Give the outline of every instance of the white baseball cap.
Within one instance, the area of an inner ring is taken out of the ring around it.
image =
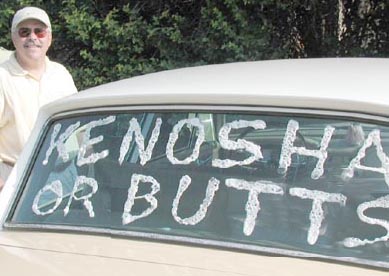
[[[26,7],[17,11],[13,17],[11,30],[12,32],[16,31],[17,26],[23,21],[24,21],[28,19],[34,19],[40,21],[46,25],[49,30],[51,30],[51,25],[49,17],[47,13],[43,10],[39,8],[35,7]]]

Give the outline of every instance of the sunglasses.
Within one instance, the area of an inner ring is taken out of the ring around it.
[[[33,29],[25,27],[23,27],[18,29],[18,34],[21,38],[25,38],[30,36],[33,31],[36,36],[38,37],[36,38],[44,38],[47,34],[47,28],[35,28]]]

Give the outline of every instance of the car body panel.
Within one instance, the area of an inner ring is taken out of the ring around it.
[[[0,233],[0,257],[2,270],[13,271],[13,275],[23,275],[29,271],[34,271],[34,275],[64,275],[77,274],[85,271],[90,275],[123,275],[127,274],[136,275],[193,275],[297,275],[302,276],[316,274],[325,275],[332,274],[345,276],[372,275],[387,275],[387,272],[333,263],[286,257],[274,257],[255,254],[192,246],[115,238],[77,234],[48,233],[16,231],[11,233],[5,232]]]
[[[385,81],[389,72],[389,59],[346,58],[328,59],[284,60],[235,63],[187,68],[158,72],[119,81],[85,90],[86,93],[79,93],[74,97],[62,102],[70,110],[74,108],[117,105],[180,104],[204,104],[293,107],[335,110],[364,112],[372,114],[389,114],[386,106],[389,102],[386,96],[388,86]]]

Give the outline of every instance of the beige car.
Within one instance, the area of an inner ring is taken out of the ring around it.
[[[2,275],[308,275],[389,275],[389,59],[329,59],[281,60],[213,65],[160,72],[119,81],[90,89],[48,105],[41,110],[36,126],[27,145],[0,195],[0,267]]]

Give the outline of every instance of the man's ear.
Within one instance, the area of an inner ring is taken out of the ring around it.
[[[49,48],[51,45],[53,40],[52,31],[51,31],[48,33],[49,37]]]

